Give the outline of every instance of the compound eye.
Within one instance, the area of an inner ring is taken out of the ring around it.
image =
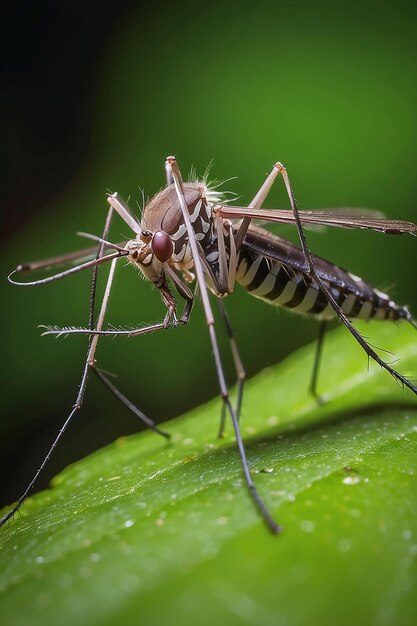
[[[169,260],[173,253],[174,247],[171,239],[167,233],[161,230],[155,232],[152,241],[152,249],[157,259],[161,262],[165,262]]]

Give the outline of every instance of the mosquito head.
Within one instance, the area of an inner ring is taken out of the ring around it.
[[[174,250],[174,246],[172,240],[168,234],[162,230],[158,230],[154,233],[149,230],[144,229],[137,235],[135,239],[128,242],[125,247],[129,253],[128,260],[133,264],[139,267],[146,278],[153,282],[158,282],[163,272],[163,263],[169,261],[173,254]]]

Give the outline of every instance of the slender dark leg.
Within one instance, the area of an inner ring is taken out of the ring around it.
[[[166,437],[170,435],[161,430],[120,392],[95,365],[95,354],[100,334],[115,334],[101,331],[109,298],[114,275],[116,261],[120,254],[111,255],[112,262],[97,324],[94,329],[94,323],[97,277],[97,264],[91,263],[94,267],[92,279],[89,314],[88,328],[81,331],[89,335],[89,340],[87,356],[77,397],[69,415],[58,433],[39,468],[15,506],[0,521],[0,527],[18,511],[24,501],[29,495],[37,480],[60,441],[76,412],[81,409],[85,392],[90,367],[106,386],[129,410],[143,421],[152,429]],[[177,289],[186,301],[181,319],[167,324],[167,316],[164,322],[133,331],[122,332],[121,334],[142,334],[164,329],[169,325],[187,324],[193,305],[193,295],[185,284],[167,267],[167,272],[171,277]],[[114,203],[116,199],[112,197],[103,233],[102,239],[106,241],[109,231]],[[165,284],[160,286],[162,297],[167,306],[171,304],[170,299],[175,303]],[[74,259],[72,255],[66,255],[48,260],[48,265]],[[103,259],[103,253],[107,243],[103,240],[98,249],[95,261]],[[38,269],[46,266],[41,262],[24,265],[24,269]],[[63,331],[54,330],[51,334],[59,334]],[[68,329],[68,335],[75,329]],[[23,271],[20,267],[17,271]],[[168,322],[172,316],[171,312]]]
[[[39,476],[46,466],[49,460],[67,429],[75,413],[81,408],[85,392],[91,360],[94,360],[94,355],[97,343],[97,338],[93,337],[89,342],[87,356],[82,375],[81,382],[75,403],[48,451],[43,461],[25,490],[15,505],[0,521],[0,527],[4,525],[17,512],[32,490]],[[112,259],[108,280],[99,318],[99,323],[103,324],[105,308],[106,309],[117,258]],[[90,301],[89,324],[91,324],[94,314],[94,304],[96,288],[97,272],[95,266],[92,281],[92,293]],[[103,239],[107,238],[112,215],[112,208],[110,208],[107,217],[103,234]],[[104,245],[100,244],[97,256],[98,259],[103,251]]]
[[[312,374],[310,382],[309,390],[320,405],[323,401],[322,398],[317,392],[317,383],[320,364],[321,359],[326,328],[326,320],[320,322],[319,330],[313,367]]]
[[[202,264],[199,255],[197,242],[188,212],[184,194],[184,188],[182,178],[174,157],[167,157],[167,163],[171,168],[178,199],[181,205],[184,222],[186,226],[190,246],[194,262],[195,270],[211,342],[222,400],[226,406],[232,421],[246,483],[253,500],[269,530],[275,534],[280,532],[281,528],[272,517],[260,496],[253,481],[250,471],[236,413],[230,400],[219,349],[214,323],[214,319],[205,282]]]
[[[387,371],[404,386],[408,388],[417,395],[417,388],[404,376],[392,368],[376,353],[352,324],[334,298],[330,290],[321,278],[317,275],[302,225],[296,204],[295,198],[286,169],[282,164],[279,164],[281,173],[283,177],[296,223],[301,246],[304,253],[308,271],[325,295],[328,301],[337,315],[367,354],[371,358],[383,368]]]
[[[39,476],[47,464],[51,456],[72,419],[72,418],[79,408],[78,404],[75,404],[66,420],[60,430],[48,452],[40,466],[24,492],[19,499],[16,504],[0,521],[0,527],[4,525],[7,521],[15,515],[23,503],[29,495]],[[88,365],[83,374],[81,386],[85,387],[86,381],[86,371],[88,371]]]
[[[83,371],[81,382],[75,403],[48,451],[42,463],[16,504],[0,521],[0,527],[4,525],[20,508],[24,501],[28,497],[38,478],[44,469],[67,429],[75,413],[81,409],[83,402],[90,368],[92,368],[101,380],[124,405],[149,426],[161,434],[168,436],[164,432],[159,430],[154,423],[136,408],[105,376],[102,372],[98,372],[95,365],[95,354],[100,333],[104,320],[114,276],[116,262],[119,256],[115,256],[112,261],[96,327],[93,329],[97,276],[97,266],[94,266],[89,313],[89,328],[87,332],[90,336],[86,360]],[[106,239],[110,226],[112,210],[110,206],[102,238]],[[101,243],[99,247],[96,259],[101,259],[105,244]],[[187,303],[186,310],[183,315],[188,317],[193,303]],[[156,325],[158,330],[164,324]]]
[[[244,382],[246,378],[246,372],[242,363],[236,340],[224,302],[220,299],[218,299],[218,303],[221,315],[223,321],[229,338],[230,346],[234,363],[237,376],[237,381],[238,385],[237,394],[236,414],[238,420],[240,419],[243,396]],[[218,437],[223,437],[224,431],[226,414],[225,409],[225,404],[223,404],[223,408],[221,418]]]
[[[160,429],[154,421],[148,417],[141,411],[125,396],[117,388],[100,369],[94,366],[91,368],[94,373],[116,398],[132,413],[136,416],[152,430],[158,434],[168,439],[170,438],[170,434]]]

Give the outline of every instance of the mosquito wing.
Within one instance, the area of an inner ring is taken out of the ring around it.
[[[352,209],[328,210],[317,209],[319,210],[300,210],[298,213],[303,224],[326,226],[333,226],[341,228],[352,228],[369,229],[388,234],[416,233],[417,227],[414,223],[398,220],[389,220],[378,217],[368,210]],[[223,205],[216,205],[216,211],[218,215],[226,219],[251,218],[274,223],[295,224],[295,219],[292,211],[283,209],[256,209],[244,207],[231,207]]]
[[[76,265],[86,262],[97,257],[98,246],[97,245],[48,258],[19,264],[16,268],[16,272],[28,272],[42,270],[47,270],[53,267],[58,266],[69,265],[67,264]],[[112,244],[109,242],[104,242],[103,254],[107,254],[110,250],[115,249],[120,251],[124,246],[124,242],[120,242],[116,244]],[[85,233],[80,232],[78,235],[101,242],[101,238]]]
[[[45,269],[49,269],[55,266],[59,266],[69,264],[75,264],[92,259],[96,256],[98,247],[96,245],[81,250],[73,251],[69,253],[59,255],[42,260],[23,263],[17,266],[16,271],[21,272],[27,272]]]

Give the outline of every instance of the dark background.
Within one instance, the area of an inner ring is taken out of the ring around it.
[[[2,97],[2,192],[1,265],[3,278],[18,263],[83,247],[75,231],[102,232],[108,188],[130,197],[132,206],[141,199],[140,186],[149,197],[164,184],[164,157],[175,152],[185,175],[193,164],[201,174],[213,158],[212,176],[221,179],[238,176],[226,186],[240,195],[239,204],[248,203],[276,159],[286,163],[300,207],[351,206],[377,208],[390,216],[416,221],[417,73],[417,22],[415,2],[367,2],[356,5],[340,2],[191,2],[142,4],[107,0],[99,3],[3,3],[1,21]],[[35,289],[17,289],[2,281],[2,399],[1,444],[2,502],[15,499],[32,475],[75,398],[86,349],[86,338],[41,339],[37,324],[83,325],[87,322],[90,276],[80,275]],[[161,422],[217,394],[217,382],[201,311],[197,305],[190,327],[135,340],[102,340],[98,355],[102,367],[118,374],[119,387],[148,414]],[[309,233],[310,248],[389,291],[399,302],[417,309],[415,240],[410,237],[389,237],[374,233],[328,230],[325,234]],[[228,303],[244,361],[250,376],[316,337],[316,323],[270,308],[237,289]],[[94,379],[90,381],[85,404],[39,485],[44,485],[60,468],[120,435],[138,430],[138,425]],[[159,320],[164,313],[157,294],[121,262],[111,301],[108,321],[128,326]],[[267,206],[288,206],[282,184],[276,184]],[[111,234],[114,241],[130,237],[127,227],[117,221]],[[295,234],[287,227],[279,231],[289,238]],[[232,370],[227,350],[225,358],[232,381]],[[300,380],[300,394],[309,382]],[[218,426],[214,415],[213,437]]]

